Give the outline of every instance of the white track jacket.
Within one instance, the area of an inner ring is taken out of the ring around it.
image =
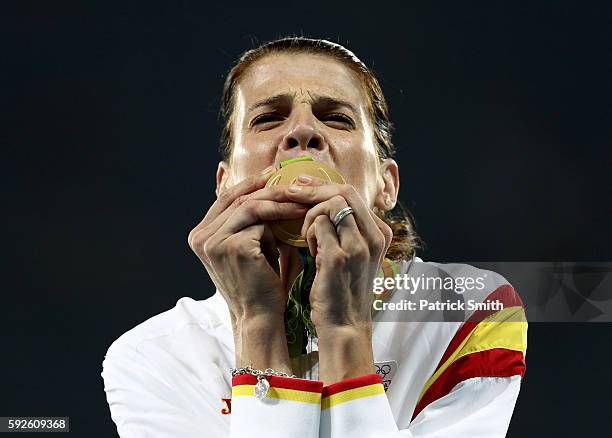
[[[522,300],[502,276],[463,264],[437,264],[417,259],[400,263],[400,273],[422,278],[434,274],[455,281],[463,277],[479,277],[484,288],[464,292],[461,297],[466,305],[462,321],[450,322],[442,316],[446,310],[423,310],[418,318],[403,311],[386,308],[377,312],[373,319],[373,348],[376,373],[342,381],[326,386],[318,378],[318,355],[316,338],[310,338],[307,353],[295,359],[293,371],[298,378],[271,377],[269,395],[261,401],[252,395],[256,377],[249,375],[231,377],[229,371],[234,365],[234,344],[227,305],[218,290],[211,298],[199,301],[182,297],[174,308],[153,317],[122,335],[109,348],[103,362],[102,377],[111,415],[121,438],[242,438],[261,437],[346,438],[505,437],[525,370],[527,328]],[[467,302],[502,302],[503,309],[468,309]],[[395,285],[384,302],[397,303],[410,294]],[[430,298],[443,301],[450,296],[434,290],[427,292]]]

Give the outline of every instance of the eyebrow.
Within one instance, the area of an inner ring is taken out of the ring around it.
[[[309,93],[314,106],[319,106],[339,108],[345,108],[351,111],[355,114],[359,114],[355,106],[349,102],[345,100],[328,96],[325,96]],[[295,98],[296,93],[291,94],[289,93],[282,93],[267,98],[257,102],[249,107],[248,111],[249,113],[261,107],[270,107],[283,105],[287,105]]]
[[[257,109],[262,107],[266,107],[277,106],[285,104],[285,105],[291,102],[295,96],[295,94],[284,93],[282,94],[278,94],[257,102],[248,108],[249,113]]]
[[[355,114],[359,114],[355,106],[349,102],[345,100],[340,99],[327,96],[314,95],[314,106],[320,106],[336,108],[345,108],[351,111]]]

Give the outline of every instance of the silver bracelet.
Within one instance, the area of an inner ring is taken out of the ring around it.
[[[292,374],[291,377],[288,373],[276,371],[270,368],[263,370],[254,369],[249,365],[242,368],[230,368],[231,375],[234,376],[246,374],[250,374],[256,376],[257,380],[254,390],[254,396],[259,400],[263,400],[269,392],[270,386],[267,377],[275,376],[282,377],[294,378],[298,377]]]

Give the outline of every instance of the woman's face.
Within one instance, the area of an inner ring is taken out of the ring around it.
[[[272,165],[278,168],[281,161],[305,155],[334,167],[342,174],[347,182],[355,187],[370,208],[374,206],[386,211],[395,205],[399,181],[397,165],[391,158],[380,162],[377,155],[372,127],[367,113],[365,95],[356,74],[346,66],[330,57],[310,54],[273,54],[260,59],[245,72],[236,88],[234,115],[232,155],[229,163],[221,162],[217,172],[217,188],[218,192]]]

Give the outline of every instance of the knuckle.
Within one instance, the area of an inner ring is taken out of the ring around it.
[[[193,245],[196,232],[197,232],[195,228],[189,232],[189,233],[187,237],[187,242],[189,247],[193,250],[194,250],[194,245]]]
[[[390,226],[383,222],[382,226],[382,230],[381,230],[385,239],[385,240],[389,241],[392,240],[393,236],[393,232]]]
[[[387,248],[389,247],[393,240],[394,235],[392,229],[386,224],[383,225],[381,232],[382,230],[383,239],[381,243],[383,246],[381,250],[381,252],[386,252]]]
[[[248,198],[242,202],[241,207],[242,208],[251,213],[255,211],[256,211],[258,203],[258,202],[252,199]]]
[[[218,199],[221,203],[229,203],[233,201],[234,196],[234,192],[233,188],[228,188],[224,190],[219,194]]]
[[[340,186],[340,193],[343,197],[347,197],[351,194],[354,189],[352,185],[348,184],[343,184],[341,185]]]
[[[250,199],[250,196],[248,195],[239,195],[234,201],[234,205],[236,206],[240,206],[242,205]]]
[[[386,240],[383,234],[382,233],[378,233],[371,244],[372,249],[372,253],[379,254],[383,252],[386,245]]]
[[[215,241],[211,238],[208,238],[202,245],[202,249],[203,255],[205,255],[209,260],[213,260],[217,258],[218,257],[218,253],[219,245],[217,245]]]
[[[315,237],[315,230],[312,226],[308,228],[306,232],[306,238],[309,239],[314,239]]]
[[[349,258],[346,252],[340,248],[331,250],[329,254],[329,258],[328,262],[329,262],[332,268],[340,268],[346,266]]]
[[[190,247],[196,254],[200,255],[202,252],[203,230],[193,229],[189,234],[188,239],[188,243]]]
[[[266,216],[274,218],[280,218],[284,210],[289,206],[279,204],[279,203],[271,201],[254,201],[248,203],[250,211],[254,215],[263,210]]]
[[[315,219],[315,221],[314,222],[319,225],[323,225],[327,220],[327,217],[322,215],[318,215]]]
[[[338,204],[344,207],[345,206],[347,205],[346,198],[339,194],[334,196],[330,199],[336,204]]]
[[[314,187],[308,186],[302,186],[302,192],[308,200],[313,200],[316,196],[316,192]]]
[[[306,214],[304,217],[304,223],[312,223],[314,222],[313,217],[318,214],[314,209],[310,209]]]
[[[237,201],[238,205],[241,205],[250,200],[252,198],[248,195],[241,195],[236,198],[236,203]]]
[[[354,239],[351,249],[351,259],[357,262],[364,262],[368,260],[370,255],[369,249],[366,243],[361,239]]]

